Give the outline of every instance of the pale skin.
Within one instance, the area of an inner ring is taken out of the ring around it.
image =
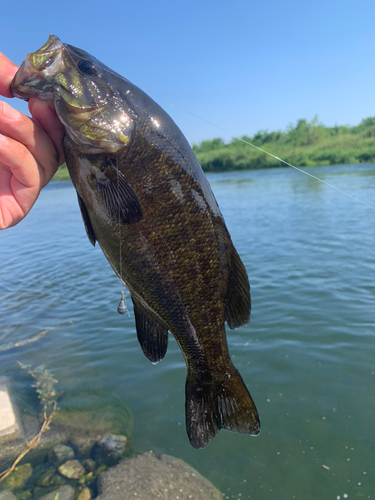
[[[64,133],[63,127],[58,119],[52,102],[41,101],[37,99],[30,99],[29,106],[31,118],[17,111],[4,102],[0,101],[0,230],[8,228],[17,224],[28,214],[39,195],[41,190],[51,179],[59,166],[64,163],[62,144]],[[18,67],[0,52],[0,96],[12,97],[9,87],[13,77]]]

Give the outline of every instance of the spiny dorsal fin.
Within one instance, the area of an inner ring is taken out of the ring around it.
[[[145,355],[151,362],[155,363],[161,360],[165,356],[168,345],[168,330],[161,325],[144,312],[142,308],[136,304],[133,298],[135,320],[138,340]]]

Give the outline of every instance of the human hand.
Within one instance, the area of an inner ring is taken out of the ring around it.
[[[38,197],[41,190],[51,179],[59,166],[65,162],[62,147],[62,142],[64,131],[61,123],[58,119],[52,101],[41,101],[37,99],[30,99],[29,108],[32,118],[20,113],[4,102],[0,101],[0,230],[14,226],[26,216]],[[0,95],[7,97],[12,97],[9,87],[14,75],[19,68],[0,52]]]

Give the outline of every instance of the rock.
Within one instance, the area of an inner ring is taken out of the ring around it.
[[[61,465],[58,469],[59,473],[63,476],[68,478],[69,479],[78,479],[83,475],[85,474],[85,470],[84,468],[78,460],[68,460],[68,461]]]
[[[182,460],[166,455],[157,456],[152,453],[145,453],[122,461],[116,466],[101,474],[98,481],[99,496],[95,500],[133,500],[137,498],[144,500],[176,500],[177,497],[181,500],[223,500],[221,493],[206,479]]]
[[[85,457],[90,456],[98,438],[101,434],[92,434],[89,432],[87,432],[83,435],[81,435],[72,433],[70,436],[70,440],[77,452],[80,457]]]
[[[36,486],[35,486],[32,491],[32,496],[33,500],[38,500],[45,495],[50,492],[55,488],[51,488],[47,489],[42,487]]]
[[[24,435],[16,440],[0,446],[0,470],[4,470],[11,465],[14,461],[24,449],[27,442],[28,442],[39,432],[41,425],[35,415],[21,414],[21,418]],[[36,448],[32,449],[27,456],[29,461],[33,463],[42,461],[45,457],[50,449],[62,442],[66,442],[68,437],[63,431],[54,427],[52,422],[49,430],[43,433],[41,440]]]
[[[39,500],[55,500],[57,493],[58,495],[58,500],[73,500],[75,495],[74,490],[70,485],[65,485],[58,489],[53,491],[46,495],[42,496]]]
[[[5,489],[11,490],[15,490],[20,489],[24,486],[32,474],[33,470],[30,463],[25,463],[27,464],[17,466],[13,472],[3,481],[3,485]]]
[[[42,462],[50,449],[59,444],[70,442],[82,458],[88,458],[96,442],[108,434],[125,435],[131,442],[132,428],[132,415],[130,411],[119,398],[114,397],[107,393],[77,392],[72,404],[72,396],[69,394],[71,406],[67,408],[62,397],[59,401],[60,410],[55,414],[48,431],[44,433],[38,446],[29,452],[28,459],[31,463]],[[0,470],[4,470],[9,467],[23,450],[27,442],[31,440],[40,430],[41,422],[29,411],[24,413],[24,408],[20,408],[21,426],[25,434],[14,441],[0,445]]]
[[[104,464],[101,465],[101,467],[100,465],[96,471],[97,476],[98,475],[102,473],[103,472],[109,468]]]
[[[13,441],[22,435],[22,431],[19,422],[17,418],[16,413],[11,401],[5,378],[0,378],[0,446],[9,441]]]
[[[55,474],[55,470],[52,468],[48,470],[43,474],[41,475],[36,484],[39,486],[46,488],[47,488],[51,485],[49,484],[51,477]]]
[[[74,458],[74,451],[71,447],[61,444],[59,444],[55,446],[48,452],[48,459],[50,463],[55,464],[61,465],[65,462]]]
[[[84,485],[88,486],[90,485],[96,481],[96,476],[93,472],[89,472],[89,473],[84,475],[79,478],[78,482],[80,485]]]
[[[126,436],[120,435],[109,434],[100,440],[95,447],[94,454],[95,457],[98,462],[104,462],[108,464],[113,464],[119,461],[125,454],[127,450],[127,440]]]
[[[91,500],[92,496],[91,497],[91,492],[89,488],[84,488],[81,492],[77,498],[77,500]]]
[[[94,472],[96,468],[96,464],[94,460],[90,459],[86,459],[83,463],[83,465],[85,468],[87,472]]]
[[[39,486],[46,488],[51,488],[55,487],[56,488],[62,486],[66,484],[66,480],[59,475],[55,473],[55,469],[51,469],[46,472],[38,479],[37,484]]]
[[[123,401],[108,394],[104,393],[96,393],[78,392],[68,408],[64,408],[62,403],[60,411],[56,413],[53,423],[56,427],[63,429],[68,436],[68,440],[74,447],[82,458],[88,458],[95,444],[105,436],[111,434],[128,436],[128,440],[132,434],[133,420],[132,415],[129,409],[124,405]]]
[[[17,500],[30,500],[32,498],[32,494],[31,490],[25,490],[18,494]]]
[[[1,492],[0,493],[0,500],[17,500],[17,499],[12,492],[8,491],[3,491]]]

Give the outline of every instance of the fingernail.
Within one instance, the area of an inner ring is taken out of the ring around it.
[[[4,102],[2,102],[3,107],[2,114],[5,117],[11,120],[16,120],[20,118],[21,114],[20,112],[13,108],[11,106]]]

